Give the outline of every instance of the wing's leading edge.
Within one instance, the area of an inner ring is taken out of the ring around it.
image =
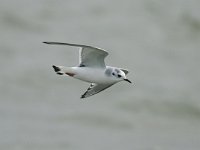
[[[81,47],[81,49],[79,53],[80,61],[79,60],[80,65],[79,63],[80,66],[91,67],[96,67],[105,68],[105,64],[104,60],[105,58],[108,54],[108,52],[100,48],[90,46],[86,45],[76,44],[67,43],[57,42],[42,42],[46,44],[59,45],[66,45],[70,46]]]
[[[92,83],[85,93],[80,97],[82,98],[86,98],[90,96],[94,95],[108,88],[114,84],[100,84]]]

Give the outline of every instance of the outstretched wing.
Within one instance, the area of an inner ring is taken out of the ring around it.
[[[64,43],[56,42],[42,42],[48,44],[61,45],[65,45],[79,47],[81,48],[79,54],[79,60],[80,58],[79,63],[80,63],[79,65],[83,67],[85,66],[86,67],[96,67],[105,68],[105,64],[104,60],[105,58],[108,54],[108,52],[102,49],[90,46],[77,44]]]
[[[91,96],[100,92],[108,88],[114,84],[100,84],[92,83],[85,93],[81,96],[81,98],[85,98]]]

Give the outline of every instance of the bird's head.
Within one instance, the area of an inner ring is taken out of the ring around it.
[[[117,69],[113,69],[111,73],[111,76],[115,78],[113,79],[119,82],[120,81],[126,81],[130,83],[133,83],[129,80],[128,80],[124,72],[124,71],[121,70],[116,68]]]

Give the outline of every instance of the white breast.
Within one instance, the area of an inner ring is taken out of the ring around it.
[[[106,76],[105,73],[105,69],[100,68],[96,68],[80,67],[73,67],[73,69],[75,73],[74,78],[75,78],[91,83],[95,83],[102,84],[107,83],[105,84],[110,83],[112,83],[113,82],[111,78],[111,77]]]

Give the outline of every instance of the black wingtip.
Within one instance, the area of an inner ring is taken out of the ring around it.
[[[81,97],[81,99],[86,98],[85,95],[81,95],[80,99]]]
[[[58,75],[63,75],[63,73],[57,72]]]
[[[83,94],[83,96],[82,94],[80,98],[83,99],[87,98],[86,93]]]
[[[49,42],[48,42],[43,42],[41,43],[50,44]]]
[[[62,70],[58,67],[54,65],[52,66],[55,72],[58,72]]]

